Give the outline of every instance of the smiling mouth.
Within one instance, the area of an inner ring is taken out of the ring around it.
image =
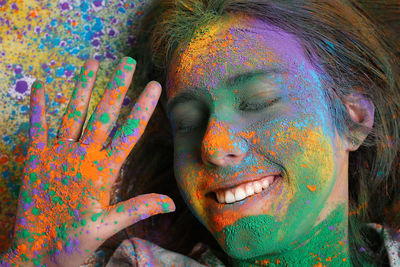
[[[226,189],[222,189],[215,192],[217,202],[221,204],[229,204],[237,202],[267,190],[278,180],[281,178],[281,175],[271,175],[258,180],[244,183],[238,185],[232,188]]]

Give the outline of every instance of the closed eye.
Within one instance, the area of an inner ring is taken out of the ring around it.
[[[273,105],[281,100],[281,97],[276,98],[271,100],[253,101],[245,101],[241,102],[239,106],[239,110],[246,112],[254,112],[261,111]]]
[[[175,133],[187,134],[188,133],[194,132],[201,129],[206,123],[208,116],[207,110],[204,105],[200,102],[191,100],[193,101],[182,102],[174,107],[171,113],[170,120],[171,118],[172,127]]]

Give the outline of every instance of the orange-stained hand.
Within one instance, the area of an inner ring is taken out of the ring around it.
[[[44,85],[38,81],[33,84],[31,94],[30,129],[30,142],[21,190],[12,248],[2,256],[0,263],[6,265],[14,263],[24,266],[78,266],[108,238],[131,224],[156,214],[175,211],[174,202],[167,196],[155,194],[142,195],[113,206],[109,205],[111,188],[124,161],[143,132],[161,94],[161,86],[156,82],[150,82],[139,98],[125,124],[117,130],[110,142],[106,144],[107,139],[116,120],[126,92],[131,82],[136,62],[130,58],[124,58],[117,68],[83,134],[82,130],[99,63],[94,60],[87,61],[82,69],[69,104],[60,126],[57,139],[52,147],[47,147],[47,127],[45,115],[45,92]]]

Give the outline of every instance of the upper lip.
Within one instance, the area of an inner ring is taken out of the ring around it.
[[[231,179],[227,179],[226,181],[221,181],[216,183],[212,185],[207,189],[207,193],[216,192],[220,190],[225,190],[233,188],[241,184],[242,184],[259,180],[265,177],[272,176],[281,176],[281,172],[273,172],[275,173],[250,174],[243,176],[239,178],[236,177]]]

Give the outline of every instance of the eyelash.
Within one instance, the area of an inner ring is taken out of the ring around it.
[[[258,103],[254,103],[242,102],[239,106],[239,110],[247,112],[253,112],[260,111],[264,109],[273,105],[281,100],[281,96],[270,101],[267,101]],[[187,121],[181,121],[175,125],[176,129],[176,132],[184,134],[186,134],[200,129],[202,125],[201,126],[202,123],[190,121],[186,120]]]
[[[254,103],[242,102],[239,106],[239,110],[248,112],[252,112],[259,111],[271,106],[276,103],[280,101],[281,98],[280,97],[273,99],[274,100],[258,103]]]
[[[175,125],[176,129],[176,132],[183,133],[183,134],[187,133],[200,129],[203,123],[197,120],[191,120],[187,119],[179,122]]]
[[[198,126],[188,126],[186,127],[179,127],[177,128],[177,132],[181,133],[185,133],[183,134],[191,132],[199,128]]]

